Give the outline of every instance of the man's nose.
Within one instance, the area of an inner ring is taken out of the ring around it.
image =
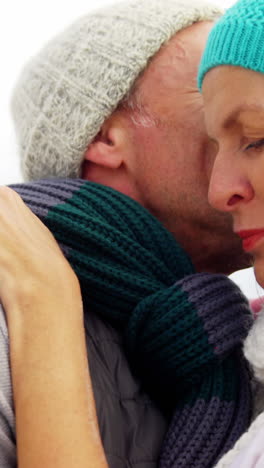
[[[224,154],[219,152],[214,162],[210,179],[208,197],[209,203],[217,210],[225,212],[230,212],[234,211],[244,204],[250,201],[254,196],[254,191],[245,171],[244,172],[239,163],[239,158],[232,155]]]

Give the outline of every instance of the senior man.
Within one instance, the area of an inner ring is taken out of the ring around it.
[[[220,14],[218,8],[199,1],[155,0],[137,0],[117,4],[81,18],[47,45],[25,68],[15,90],[12,105],[21,150],[22,168],[26,180],[50,177],[80,177],[112,188],[134,199],[150,211],[174,236],[191,258],[197,271],[230,273],[237,269],[248,266],[249,260],[241,250],[240,240],[233,234],[230,217],[215,212],[209,205],[207,199],[208,183],[214,149],[206,136],[203,120],[202,100],[196,86],[197,67],[212,23]],[[90,370],[95,396],[99,426],[108,462],[111,468],[127,467],[150,468],[157,466],[160,450],[169,422],[165,415],[149,398],[129,367],[123,349],[122,337],[105,322],[91,312],[87,336]],[[7,424],[2,426],[0,440],[0,453],[8,468],[14,463],[15,439],[13,416],[9,411],[12,406],[11,385],[5,385],[1,390],[1,410]],[[6,364],[6,381],[10,380],[8,372],[8,351],[6,347],[2,357]],[[2,330],[7,338],[7,332],[2,323]]]
[[[231,272],[245,265],[240,248],[240,242],[231,232],[230,218],[220,215],[210,208],[207,200],[208,178],[210,171],[212,149],[205,133],[202,103],[195,81],[199,60],[213,22],[220,14],[219,9],[199,1],[149,1],[123,2],[82,18],[54,40],[25,68],[13,98],[13,111],[21,152],[23,174],[26,180],[48,177],[82,177],[109,186],[126,194],[138,201],[160,220],[188,252],[198,270]]]

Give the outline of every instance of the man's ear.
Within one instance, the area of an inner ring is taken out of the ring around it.
[[[140,197],[139,196],[133,168],[134,168],[136,151],[135,150],[135,132],[129,115],[121,110],[116,110],[104,123],[101,130],[86,151],[82,167],[81,177],[86,180],[108,186],[138,201]]]
[[[106,120],[101,128],[101,130],[89,146],[85,154],[85,160],[88,164],[89,162],[101,167],[110,169],[118,169],[122,164],[124,162],[127,138],[126,137],[126,127],[124,124],[124,118],[116,113]]]

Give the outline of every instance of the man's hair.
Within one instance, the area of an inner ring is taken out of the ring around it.
[[[122,102],[122,107],[128,110],[131,120],[135,126],[148,128],[157,126],[157,122],[154,117],[147,112],[145,107],[139,103],[138,104],[136,96],[132,95],[130,97]]]
[[[150,113],[146,108],[142,101],[141,94],[140,96],[141,74],[136,80],[134,84],[127,94],[124,97],[118,105],[118,109],[124,109],[128,111],[130,119],[135,126],[148,128],[157,126],[157,119],[152,115]]]
[[[76,177],[80,175],[83,158],[88,147],[100,130],[103,123],[121,103],[129,108],[135,123],[146,126],[153,125],[153,120],[142,104],[137,94],[137,80],[143,73],[149,61],[167,41],[179,31],[199,21],[216,19],[221,13],[220,9],[201,0],[128,0],[94,12],[79,19],[44,47],[42,51],[25,66],[13,95],[12,108],[19,143],[23,176],[26,180],[50,177]]]

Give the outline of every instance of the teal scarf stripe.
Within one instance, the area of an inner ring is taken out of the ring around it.
[[[236,354],[229,359],[226,359],[210,369],[208,367],[208,372],[200,382],[194,380],[190,382],[189,389],[183,393],[179,401],[179,406],[180,408],[185,405],[194,405],[197,399],[197,393],[200,399],[209,402],[212,397],[217,397],[219,400],[227,402],[233,402],[234,400],[239,398],[239,387],[241,384],[241,380],[240,376],[241,370],[239,364],[239,354]],[[199,391],[197,392],[198,387]]]
[[[214,367],[220,360],[214,353],[213,345],[208,343],[208,336],[205,332],[204,325],[193,304],[189,302],[187,293],[177,288],[177,285],[161,290],[141,301],[132,314],[126,331],[125,339],[129,354],[133,360],[133,366],[137,369],[144,381],[146,376],[153,383],[156,377],[158,367],[160,382],[162,382],[161,389],[168,396],[168,386],[173,395],[180,395],[196,381],[196,385],[208,371],[210,367]],[[160,394],[161,399],[165,396]],[[155,383],[158,388],[159,383]]]
[[[79,180],[49,180],[14,186],[31,209],[44,222],[54,235],[78,277],[80,282],[84,305],[84,317],[89,327],[89,310],[95,311],[122,332],[127,355],[133,371],[141,380],[144,387],[171,419],[171,425],[161,453],[160,468],[197,467],[210,468],[220,455],[229,449],[249,424],[252,406],[251,399],[250,375],[241,351],[242,343],[253,320],[246,300],[235,284],[223,275],[195,273],[191,261],[169,232],[139,204],[129,198],[109,188]],[[184,432],[187,436],[185,442],[179,434],[181,420],[185,422]]]

